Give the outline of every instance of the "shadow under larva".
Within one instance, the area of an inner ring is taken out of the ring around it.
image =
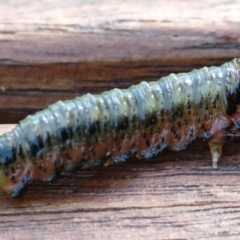
[[[212,164],[215,169],[222,154],[222,146],[229,141],[239,141],[240,135],[240,57],[218,67],[204,68],[187,73],[177,74],[171,74],[155,82],[143,82],[124,90],[116,89],[97,95],[88,94],[64,102],[60,101],[37,113],[29,116],[20,122],[13,131],[0,137],[0,164],[1,170],[0,179],[1,187],[8,193],[15,197],[19,196],[28,184],[34,180],[50,181],[63,170],[70,170],[76,167],[89,168],[116,163],[123,162],[134,155],[140,158],[148,159],[157,155],[166,148],[176,151],[184,150],[197,138],[202,138],[208,142],[212,156]]]

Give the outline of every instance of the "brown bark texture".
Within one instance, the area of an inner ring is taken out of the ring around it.
[[[19,120],[59,100],[66,100],[88,93],[96,94],[114,88],[127,88],[142,81],[154,81],[171,73],[185,72],[205,66],[219,65],[240,55],[240,0],[166,1],[159,0],[153,1],[108,0],[78,1],[33,1],[1,1],[0,6],[0,124],[0,134],[10,131]],[[237,143],[226,145],[218,171],[212,169],[210,153],[206,142],[199,141],[184,152],[166,151],[151,161],[132,159],[124,164],[104,167],[96,171],[77,171],[73,173],[63,173],[54,183],[35,182],[29,186],[27,193],[17,200],[0,191],[0,239],[167,239],[238,239],[240,235],[240,217],[239,164],[240,150]]]

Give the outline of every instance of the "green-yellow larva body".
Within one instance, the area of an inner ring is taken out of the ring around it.
[[[0,150],[1,184],[4,190],[14,197],[19,196],[28,183],[35,179],[50,181],[61,169],[71,169],[77,166],[88,167],[100,166],[110,160],[114,162],[122,162],[134,155],[144,158],[151,158],[159,154],[163,149],[168,148],[176,151],[183,150],[193,141],[197,138],[202,138],[209,141],[210,148],[213,158],[213,167],[217,168],[217,162],[221,154],[221,148],[225,141],[238,140],[240,135],[238,131],[238,119],[240,115],[238,111],[240,100],[240,59],[236,59],[219,67],[205,68],[188,73],[172,74],[155,82],[144,82],[124,90],[115,89],[98,95],[87,94],[74,100],[60,101],[50,106],[46,109],[28,117],[20,122],[13,131],[0,137]]]

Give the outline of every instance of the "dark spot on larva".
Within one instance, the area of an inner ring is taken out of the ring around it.
[[[68,132],[66,128],[62,128],[60,131],[61,137],[61,142],[64,143],[69,139],[69,137]]]
[[[182,112],[180,108],[178,108],[175,110],[173,109],[171,113],[170,120],[171,118],[171,122],[175,122],[179,117],[182,117]]]
[[[120,119],[119,120],[117,128],[117,132],[118,131],[124,130],[128,128],[128,117],[122,117],[124,118]]]
[[[131,149],[135,147],[137,145],[134,143],[133,142],[130,146]]]
[[[230,131],[232,127],[232,125],[230,124],[226,126],[223,128],[223,129],[227,131]]]
[[[202,133],[202,138],[205,140],[211,140],[213,138],[213,134],[211,133],[204,133],[206,132]]]
[[[187,100],[186,107],[186,109],[190,109],[191,108],[190,101],[191,100]]]
[[[26,174],[27,179],[30,179],[30,175],[31,176],[29,171],[27,171]]]
[[[150,147],[150,142],[148,138],[145,142],[146,146],[149,147]]]
[[[143,132],[143,138],[146,138],[146,132]]]
[[[182,125],[180,121],[178,121],[177,124],[180,129]]]
[[[37,154],[37,156],[38,158],[43,160],[44,156],[43,155],[43,151],[39,151]]]
[[[159,144],[157,144],[156,147],[157,150],[160,150],[161,149],[161,145]]]
[[[188,120],[186,118],[183,122],[183,125],[187,125],[188,124]]]
[[[89,134],[90,135],[94,135],[97,129],[96,128],[95,124],[93,123],[91,124],[90,125],[88,130]]]
[[[179,133],[175,131],[174,136],[177,140],[179,137]]]
[[[23,160],[24,158],[23,149],[21,143],[19,146],[18,152],[18,156],[20,156]]]
[[[73,129],[74,134],[75,132],[75,135],[78,134],[76,135],[81,136],[80,126],[76,125],[78,126],[75,126]]]
[[[189,130],[189,136],[192,137],[193,135],[193,129],[191,127]]]
[[[236,105],[240,103],[240,84],[236,84],[234,87],[233,85],[231,89],[225,88],[225,93],[227,101],[227,114],[230,115],[236,112]]]
[[[239,130],[240,124],[240,118],[237,118],[236,122],[237,126],[238,131]]]
[[[208,104],[205,103],[204,108],[206,110],[208,110]]]
[[[203,129],[204,129],[205,125],[204,127],[204,124],[201,124],[200,128]]]
[[[150,127],[150,134],[153,134],[153,127]]]
[[[12,173],[15,174],[15,170],[13,166],[11,168]]]
[[[121,136],[122,141],[125,137],[125,133],[122,133]]]
[[[231,141],[231,136],[227,135],[228,134],[223,134],[222,137],[225,141]]]
[[[158,113],[159,116],[163,117],[164,114],[163,109],[160,109]]]
[[[199,108],[202,108],[202,102],[199,103]]]
[[[134,114],[131,119],[132,124],[134,121],[135,123],[136,117]]]
[[[46,132],[46,136],[44,140],[45,144],[46,142],[48,146],[51,146],[52,142],[51,144],[51,137],[49,132]]]
[[[12,175],[10,179],[10,181],[13,181],[11,182],[16,183],[17,182],[15,176]]]
[[[100,121],[98,119],[95,123],[96,129],[96,131],[100,133],[101,128],[100,125]]]
[[[222,137],[225,141],[229,142],[233,142],[234,141],[235,142],[240,141],[240,135],[225,134],[223,134]]]
[[[0,152],[1,162],[5,166],[7,167],[8,166],[12,163],[16,161],[16,152],[15,148],[11,148],[13,149],[9,148],[5,147],[6,148],[2,148]]]
[[[216,104],[217,102],[216,98],[213,98],[212,103],[211,101],[212,107],[212,108],[216,108]]]
[[[199,116],[196,117],[196,122],[199,123],[200,123],[201,119],[201,117]]]
[[[73,131],[72,127],[68,127],[67,130],[69,135],[69,139],[72,139],[74,134]]]
[[[114,136],[113,139],[114,143],[115,142],[118,140],[117,136]]]
[[[150,121],[151,121],[152,124],[155,124],[156,122],[156,117],[154,116],[152,116]]]
[[[40,169],[40,171],[43,167],[41,163],[39,166],[38,164],[38,169]]]
[[[103,124],[103,126],[105,129],[105,131],[107,127],[107,123],[106,120]]]
[[[64,152],[63,155],[65,159],[71,160],[71,158],[68,152]]]
[[[177,111],[177,115],[178,117],[182,117],[182,113],[181,109],[178,109]]]
[[[188,114],[189,115],[191,115],[191,111],[189,109]]]
[[[163,136],[161,139],[161,143],[164,143],[165,140]]]

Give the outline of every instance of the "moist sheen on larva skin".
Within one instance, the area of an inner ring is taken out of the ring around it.
[[[221,155],[223,144],[227,141],[236,141],[240,139],[240,59],[235,59],[218,67],[204,68],[187,73],[177,74],[172,74],[155,82],[144,82],[124,90],[115,89],[98,95],[87,94],[81,97],[64,102],[60,101],[50,106],[46,109],[28,117],[20,122],[14,130],[0,137],[0,161],[1,173],[0,178],[2,188],[14,197],[19,196],[27,185],[33,180],[51,181],[63,169],[70,170],[78,166],[85,168],[92,168],[112,162],[123,162],[135,154],[141,158],[151,158],[159,154],[163,149],[168,148],[177,151],[183,150],[198,137],[208,141],[212,155],[213,168],[217,168],[217,163]]]

